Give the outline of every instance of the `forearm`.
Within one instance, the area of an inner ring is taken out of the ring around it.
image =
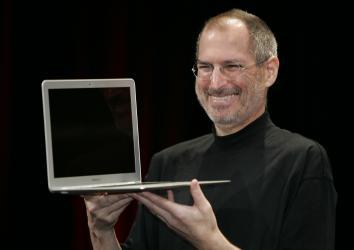
[[[94,250],[119,250],[123,249],[121,248],[117,239],[115,233],[114,229],[104,232],[99,232],[91,231],[90,229],[90,236],[92,244]]]

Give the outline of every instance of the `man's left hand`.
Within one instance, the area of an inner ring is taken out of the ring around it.
[[[221,243],[220,240],[224,240],[227,241],[223,236],[218,228],[216,218],[212,208],[209,202],[204,195],[197,180],[193,179],[191,183],[190,190],[194,203],[192,206],[178,204],[174,202],[174,196],[171,190],[167,190],[167,199],[150,192],[146,192],[131,194],[131,196],[138,200],[148,208],[151,213],[155,215],[167,224],[168,226],[190,242],[199,249],[212,249],[216,242]]]

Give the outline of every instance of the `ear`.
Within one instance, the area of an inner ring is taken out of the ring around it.
[[[273,85],[276,80],[278,73],[279,65],[279,61],[278,57],[274,57],[276,56],[272,57],[266,61],[264,67],[265,65],[265,86],[269,88],[269,87]]]

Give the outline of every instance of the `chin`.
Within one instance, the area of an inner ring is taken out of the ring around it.
[[[208,114],[209,118],[214,122],[212,123],[223,125],[231,125],[239,122],[239,118],[236,112],[232,114],[229,113],[225,114],[220,114],[220,112],[219,111],[217,115],[216,112],[208,112]]]
[[[237,119],[234,117],[220,117],[212,119],[214,124],[225,125],[234,125],[238,123],[238,119]]]

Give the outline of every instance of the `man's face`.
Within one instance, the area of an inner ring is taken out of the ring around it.
[[[215,27],[204,30],[199,41],[198,62],[214,65],[214,69],[209,79],[204,80],[196,77],[196,93],[199,101],[206,112],[215,125],[242,126],[253,118],[262,113],[265,107],[266,89],[262,81],[262,73],[260,68],[255,65],[255,59],[250,50],[249,46],[248,31],[242,23],[235,20],[232,24],[222,30]],[[253,65],[238,73],[236,77],[229,78],[221,72],[219,67],[232,63],[244,66]]]

